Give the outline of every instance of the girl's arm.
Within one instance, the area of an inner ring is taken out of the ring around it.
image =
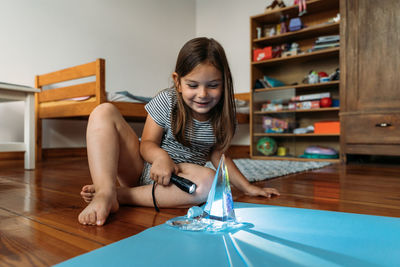
[[[227,167],[229,174],[229,179],[232,184],[241,191],[250,196],[263,196],[269,198],[273,195],[280,195],[278,191],[274,188],[262,188],[251,184],[244,176],[237,167],[231,158],[225,156],[225,163]],[[222,151],[214,150],[211,155],[211,160],[216,169],[222,155]]]
[[[146,121],[144,127],[141,139],[140,149],[140,153],[143,159],[148,162],[152,164],[150,172],[150,178],[159,184],[168,185],[170,181],[171,174],[179,172],[177,166],[170,157],[167,152],[160,147],[161,142],[163,134],[163,128],[158,125],[151,117],[150,115],[147,115]]]

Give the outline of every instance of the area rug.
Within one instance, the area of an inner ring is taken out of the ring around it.
[[[259,181],[272,178],[286,175],[306,171],[320,168],[333,164],[329,162],[325,162],[307,161],[305,162],[301,161],[279,160],[263,160],[241,159],[234,159],[235,164],[246,178],[251,182]],[[207,162],[205,166],[215,170],[211,162]]]

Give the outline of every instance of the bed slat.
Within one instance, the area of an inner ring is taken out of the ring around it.
[[[76,117],[89,116],[89,115],[93,109],[97,106],[96,102],[92,101],[88,102],[76,102],[70,101],[70,102],[59,105],[40,107],[39,111],[42,119],[47,118],[59,118]]]
[[[89,83],[84,83],[71,86],[45,90],[40,93],[38,97],[39,97],[39,103],[47,102],[66,99],[70,98],[86,96],[95,96],[96,82],[87,82]]]
[[[42,87],[43,86],[61,82],[87,77],[91,76],[96,75],[96,62],[91,62],[89,63],[83,64],[81,65],[68,68],[58,71],[53,72],[46,74],[40,75],[38,78],[38,87]]]

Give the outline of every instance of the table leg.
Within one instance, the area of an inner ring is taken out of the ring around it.
[[[25,169],[35,169],[35,145],[34,147],[35,141],[35,122],[34,99],[34,94],[27,93],[25,101],[24,120],[24,132],[25,154]]]

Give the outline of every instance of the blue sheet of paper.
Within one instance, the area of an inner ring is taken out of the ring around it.
[[[231,232],[215,233],[182,231],[165,224],[148,229],[136,235],[74,258],[60,264],[59,266],[243,266],[400,266],[400,218],[385,217],[295,208],[239,203],[234,203],[236,216],[239,221],[251,223],[254,227]]]

